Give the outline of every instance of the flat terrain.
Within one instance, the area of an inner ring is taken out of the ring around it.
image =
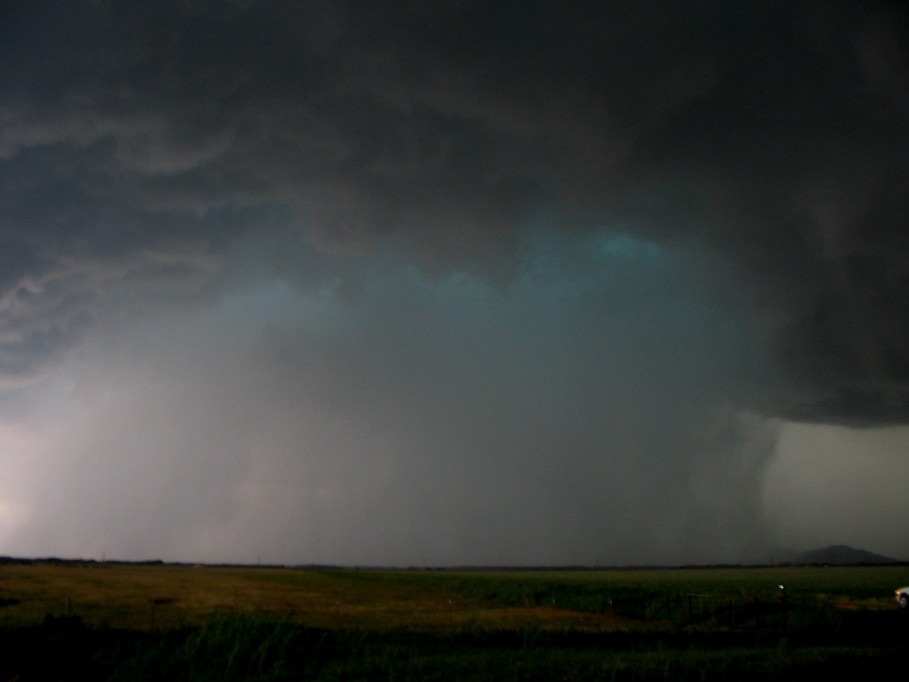
[[[0,680],[20,679],[544,679],[793,679],[803,675],[854,670],[867,674],[901,669],[909,647],[909,615],[900,610],[893,597],[894,588],[909,583],[908,566],[716,568],[597,570],[401,570],[197,566],[50,561],[0,564],[0,632],[6,653],[0,666]]]

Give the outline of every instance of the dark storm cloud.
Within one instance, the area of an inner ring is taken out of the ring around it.
[[[195,296],[235,243],[254,241],[276,221],[322,251],[340,256],[400,247],[429,272],[469,269],[508,283],[519,271],[521,232],[542,214],[568,229],[612,226],[671,248],[705,250],[727,265],[715,296],[731,308],[752,308],[753,333],[776,357],[767,390],[756,390],[743,404],[770,415],[861,423],[904,420],[909,414],[909,277],[906,218],[909,201],[909,117],[906,14],[898,5],[882,3],[499,3],[239,2],[71,3],[6,3],[0,17],[0,227],[3,237],[3,365],[7,373],[25,372],[97,320],[98,302],[136,287],[135,306],[167,280],[165,264],[190,284],[163,294]],[[299,271],[299,265],[275,258],[267,267]],[[66,294],[53,290],[65,278]],[[39,289],[46,301],[30,302]]]

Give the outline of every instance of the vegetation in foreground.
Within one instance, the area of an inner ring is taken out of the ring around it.
[[[906,567],[841,567],[572,571],[399,571],[244,568],[51,563],[0,565],[1,679],[220,680],[457,679],[698,680],[801,679],[807,675],[902,672],[909,641],[909,615],[900,611],[892,597],[894,586],[906,582]]]

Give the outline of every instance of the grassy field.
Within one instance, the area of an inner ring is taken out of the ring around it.
[[[529,571],[313,569],[59,562],[15,563],[0,564],[0,625],[5,653],[0,663],[0,679],[262,679],[599,679],[622,680],[681,679],[797,679],[809,674],[901,672],[909,649],[909,615],[901,612],[893,598],[894,587],[909,583],[909,567],[808,567]]]

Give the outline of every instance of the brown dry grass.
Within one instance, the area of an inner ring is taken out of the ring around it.
[[[644,590],[649,594],[710,593],[729,598],[773,598],[777,583],[786,580],[787,590],[794,599],[809,599],[835,605],[836,609],[893,609],[892,586],[903,580],[904,567],[845,569],[719,569],[660,571],[509,572],[388,571],[329,569],[45,562],[0,564],[0,628],[39,624],[47,615],[60,616],[69,613],[90,626],[148,630],[201,624],[216,614],[257,614],[315,627],[367,628],[378,631],[518,630],[528,628],[544,630],[607,631],[659,627],[658,621],[632,622],[604,611],[566,608],[567,601],[556,607],[548,597],[523,601],[514,594],[548,594],[547,590],[567,586],[572,590],[594,589],[597,594],[619,589]]]
[[[501,605],[447,591],[432,584],[395,580],[390,573],[366,571],[154,565],[33,563],[0,565],[0,626],[14,627],[39,623],[48,616],[76,615],[89,625],[133,629],[165,628],[199,624],[216,614],[255,614],[272,616],[316,627],[362,627],[376,630],[425,631],[470,627],[493,629],[513,629],[526,626],[587,629],[604,627],[603,617],[545,607],[518,607]]]

